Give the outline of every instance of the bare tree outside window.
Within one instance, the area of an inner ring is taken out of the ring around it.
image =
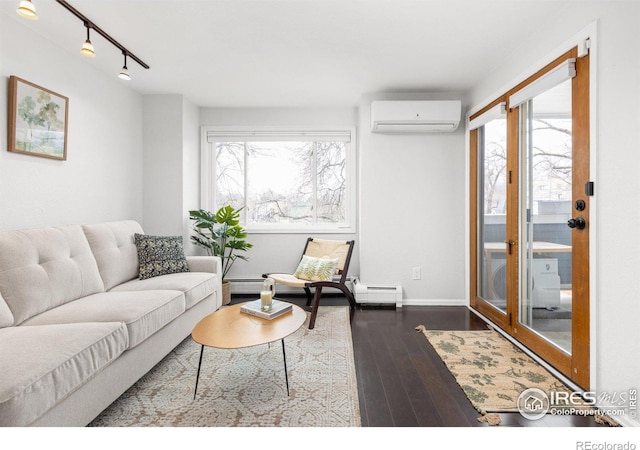
[[[535,173],[536,187],[536,200],[571,200],[572,196],[572,140],[571,119],[553,118],[540,119],[534,117],[532,126],[533,142],[533,169]]]
[[[240,207],[245,205],[244,218],[246,224],[290,224],[341,223],[346,221],[347,163],[347,143],[338,141],[273,141],[258,142],[249,141],[245,142],[216,142],[216,208],[228,204]]]
[[[533,117],[531,130],[533,143],[533,165],[536,195],[536,200],[570,200],[572,195],[571,188],[572,166],[572,144],[571,119],[557,118],[539,118]],[[504,214],[506,201],[506,120],[496,120],[485,125],[484,168],[484,214]]]
[[[485,125],[484,130],[485,135],[484,156],[484,210],[485,214],[505,214],[506,208],[506,119],[496,119]]]
[[[216,205],[215,210],[226,205],[233,205],[238,208],[244,204],[244,178],[245,174],[244,159],[245,146],[244,142],[225,142],[216,144]]]

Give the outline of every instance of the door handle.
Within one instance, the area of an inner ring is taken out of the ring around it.
[[[508,245],[507,246],[508,254],[511,255],[512,253],[512,247],[516,245],[517,245],[517,243],[511,240],[505,240],[504,243]]]
[[[580,217],[574,219],[573,218],[568,221],[567,224],[569,228],[576,228],[580,230],[584,229],[586,226],[586,222],[584,218]]]

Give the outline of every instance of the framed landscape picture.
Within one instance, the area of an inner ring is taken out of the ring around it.
[[[59,160],[66,160],[68,107],[68,98],[15,76],[10,76],[9,85],[8,151]]]

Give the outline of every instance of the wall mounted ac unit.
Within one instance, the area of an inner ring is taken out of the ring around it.
[[[396,286],[370,285],[363,285],[356,277],[353,281],[353,290],[355,297],[356,303],[363,304],[391,304],[395,303],[396,307],[402,307],[402,286]]]
[[[390,101],[373,101],[371,105],[371,131],[378,133],[421,133],[454,132],[458,127],[461,116],[461,101],[454,100],[446,101],[428,101],[416,100],[398,101],[392,100]]]
[[[547,308],[552,309],[560,306],[560,278],[558,274],[558,260],[550,258],[533,258],[531,267],[532,273],[532,308]],[[492,272],[490,281],[491,285],[491,303],[501,307],[506,307],[506,261],[503,259],[493,259],[492,264]]]
[[[492,289],[494,299],[506,299],[506,279],[507,275],[506,268],[506,259],[493,259],[492,262],[491,287]]]
[[[542,308],[553,309],[559,307],[561,298],[560,291],[560,277],[558,274],[558,260],[550,258],[534,258],[532,261],[532,276],[533,282],[532,303],[534,308]]]

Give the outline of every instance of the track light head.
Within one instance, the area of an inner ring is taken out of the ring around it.
[[[81,49],[81,53],[85,56],[90,57],[95,57],[95,51],[93,46],[90,40],[90,28],[87,22],[85,24],[87,31],[87,37]]]
[[[84,56],[91,57],[96,57],[95,53],[94,48],[90,40],[88,38],[84,43],[82,47],[81,52]]]
[[[125,66],[123,66],[118,76],[121,79],[129,81],[131,78],[128,71],[126,64]]]
[[[119,78],[127,81],[131,79],[131,78],[128,71],[127,64],[127,54],[124,50],[123,52],[124,58],[124,64],[119,74],[118,75]]]
[[[30,0],[22,0],[19,5],[19,7],[16,12],[23,17],[33,20],[37,20],[38,19],[35,7]]]

